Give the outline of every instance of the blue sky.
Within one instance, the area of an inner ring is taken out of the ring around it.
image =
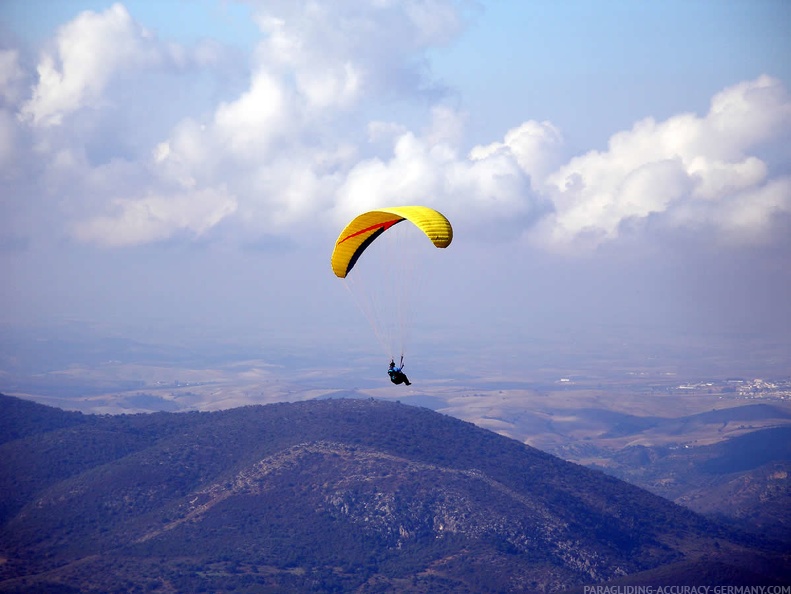
[[[750,80],[768,71],[786,81],[791,73],[787,52],[789,41],[786,25],[791,10],[785,2],[708,1],[679,1],[654,3],[621,1],[555,2],[489,2],[458,44],[436,52],[433,64],[462,91],[464,104],[474,113],[487,114],[488,130],[482,128],[480,142],[495,130],[507,129],[528,114],[531,119],[555,121],[569,137],[579,138],[578,150],[603,147],[612,133],[630,127],[637,120],[647,116],[663,119],[685,111],[706,112],[713,93],[738,80]]]
[[[782,0],[633,2],[456,2],[449,0],[388,2],[80,1],[8,0],[0,4],[0,265],[8,282],[0,297],[2,322],[43,326],[68,321],[140,339],[186,341],[244,338],[252,342],[319,345],[341,357],[344,347],[377,349],[366,324],[327,264],[339,228],[354,214],[379,206],[420,202],[444,212],[454,224],[455,239],[417,306],[422,326],[414,348],[423,355],[452,343],[454,356],[475,358],[482,339],[504,350],[562,336],[589,341],[594,351],[618,334],[649,344],[722,340],[778,341],[791,336],[791,241],[791,76],[790,5]]]

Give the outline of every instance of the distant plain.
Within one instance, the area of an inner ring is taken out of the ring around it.
[[[791,412],[791,351],[786,344],[755,344],[739,339],[707,343],[680,340],[674,344],[642,344],[639,339],[601,338],[569,335],[529,342],[483,337],[479,353],[454,352],[452,339],[445,344],[420,344],[404,368],[414,381],[411,387],[390,385],[386,375],[386,361],[365,343],[334,349],[308,343],[300,345],[265,338],[260,341],[213,340],[184,345],[99,336],[76,326],[20,333],[3,326],[0,344],[0,391],[68,410],[105,414],[224,409],[247,405],[337,397],[371,397],[423,406],[465,420],[553,453],[572,452],[574,444],[595,439],[600,446],[617,449],[632,445],[705,445],[761,427],[788,424],[784,419],[753,420],[750,424],[699,423],[667,435],[659,428],[647,426],[638,439],[633,435],[608,436],[616,415],[669,419],[763,402]],[[776,389],[746,390],[757,378]]]

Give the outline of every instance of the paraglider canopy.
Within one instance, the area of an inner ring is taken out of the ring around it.
[[[394,225],[405,220],[410,221],[424,233],[437,248],[444,248],[451,244],[453,233],[452,228],[447,218],[436,210],[423,206],[402,206],[383,208],[363,213],[352,220],[343,230],[336,241],[331,260],[333,272],[340,278],[345,278],[350,272],[361,255],[373,241]]]

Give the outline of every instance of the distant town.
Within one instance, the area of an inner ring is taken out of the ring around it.
[[[671,391],[678,393],[688,392],[730,395],[740,398],[751,399],[770,399],[791,400],[791,378],[772,380],[767,380],[759,378],[752,379],[738,378],[728,378],[723,380],[711,380],[696,382],[689,382],[672,387]]]

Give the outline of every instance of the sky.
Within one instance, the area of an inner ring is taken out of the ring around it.
[[[780,344],[777,369],[787,371],[791,338],[791,4],[783,0],[669,0],[665,2],[512,0],[248,0],[2,0],[0,12],[0,323],[20,329],[79,324],[105,334],[178,344],[247,342],[286,349],[309,345],[339,359],[347,352],[378,348],[348,292],[330,270],[329,257],[337,234],[354,215],[379,207],[419,203],[442,211],[454,225],[454,242],[433,265],[416,303],[415,351],[424,355],[444,351],[463,361],[528,345],[585,343],[590,353],[635,341],[645,345],[727,345],[733,357],[752,354],[757,344]]]

